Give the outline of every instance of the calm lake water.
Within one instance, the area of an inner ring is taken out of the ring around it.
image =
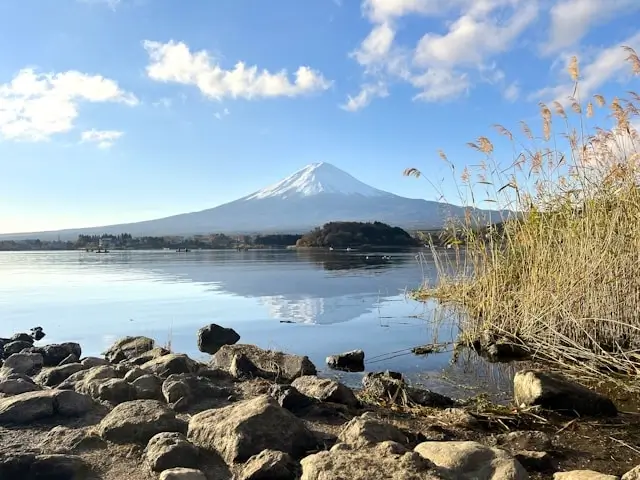
[[[162,345],[171,342],[172,349],[204,361],[208,357],[197,350],[196,331],[210,322],[233,328],[241,335],[241,342],[309,356],[323,374],[341,377],[348,384],[358,384],[362,374],[346,374],[327,370],[324,360],[327,355],[359,348],[365,350],[367,371],[392,370],[403,372],[415,382],[458,397],[487,392],[495,399],[510,395],[510,366],[488,364],[469,352],[453,363],[451,351],[419,357],[409,352],[411,348],[422,344],[453,339],[457,332],[451,322],[444,322],[433,304],[424,304],[407,299],[405,291],[419,285],[425,276],[435,279],[436,271],[432,262],[418,262],[415,251],[375,253],[281,250],[252,251],[195,251],[187,253],[168,251],[92,253],[80,252],[56,252],[0,253],[0,338],[39,325],[48,335],[41,343],[72,341],[81,343],[84,355],[98,355],[119,337],[127,335],[147,335]],[[390,260],[382,260],[381,255],[390,255]]]

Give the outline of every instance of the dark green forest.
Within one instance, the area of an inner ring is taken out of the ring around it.
[[[333,247],[338,248],[372,246],[416,246],[420,243],[406,231],[398,227],[393,227],[381,222],[364,223],[360,222],[329,222],[322,227],[316,229],[300,238],[296,245],[302,247]]]

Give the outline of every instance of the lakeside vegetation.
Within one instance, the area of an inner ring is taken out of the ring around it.
[[[436,242],[445,242],[444,232],[414,232],[414,236],[399,227],[392,227],[380,222],[367,223],[359,222],[331,222],[306,234],[278,234],[232,235],[220,234],[200,235],[188,237],[176,236],[153,236],[135,237],[127,233],[116,235],[80,235],[76,241],[45,241],[37,239],[13,241],[0,241],[0,251],[61,250],[95,249],[128,250],[181,249],[231,249],[262,248],[281,248],[293,246],[312,247],[328,247],[333,246],[337,248],[372,246],[407,247],[423,245],[427,234]]]
[[[586,376],[613,381],[625,389],[636,389],[640,386],[629,378],[640,374],[640,188],[640,137],[637,131],[640,95],[629,91],[629,98],[613,98],[608,102],[601,94],[582,99],[578,60],[573,56],[568,69],[574,84],[569,112],[558,101],[549,106],[540,102],[541,134],[536,136],[528,124],[520,122],[525,139],[518,140],[515,134],[498,124],[495,128],[517,154],[511,166],[500,165],[494,155],[494,143],[484,136],[469,145],[485,157],[476,170],[465,168],[458,183],[460,190],[470,198],[482,187],[492,202],[505,203],[522,214],[519,221],[506,221],[499,230],[479,234],[470,228],[473,218],[455,226],[466,238],[465,255],[443,256],[433,252],[441,274],[436,284],[426,284],[415,293],[418,298],[436,298],[463,311],[465,336],[469,341],[489,335],[496,335],[527,348],[534,356]],[[633,75],[640,76],[640,60],[634,49],[624,47]],[[602,116],[608,110],[613,121],[612,127],[600,128],[593,124],[593,116]],[[420,170],[412,168],[405,170],[406,175],[420,177]],[[453,168],[445,154],[440,157]]]
[[[61,250],[95,249],[102,248],[121,250],[149,250],[169,248],[174,249],[224,249],[284,247],[295,244],[302,235],[284,234],[260,235],[245,235],[233,236],[222,234],[199,235],[190,237],[174,236],[154,236],[134,237],[126,232],[118,235],[80,235],[76,241],[44,241],[37,239],[13,241],[0,241],[0,251]]]
[[[300,238],[295,245],[299,247],[313,247],[338,248],[383,246],[408,247],[421,245],[420,241],[401,228],[393,227],[381,222],[330,222],[321,227],[316,229]]]

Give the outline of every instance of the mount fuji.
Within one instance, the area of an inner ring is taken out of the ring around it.
[[[464,217],[465,208],[440,202],[406,198],[377,189],[363,183],[344,171],[328,163],[321,162],[308,165],[275,184],[234,201],[201,211],[136,223],[26,234],[12,234],[0,235],[4,239],[38,238],[45,240],[58,238],[74,239],[80,234],[91,235],[129,233],[135,236],[188,235],[214,233],[303,233],[331,221],[378,221],[408,229],[437,229],[443,227],[446,219]],[[499,222],[500,212],[487,210],[475,211],[488,219]]]

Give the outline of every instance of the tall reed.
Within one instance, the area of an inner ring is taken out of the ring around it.
[[[578,60],[574,56],[568,67],[574,86],[568,113],[561,103],[539,104],[541,135],[535,135],[529,125],[521,121],[523,140],[501,125],[494,126],[498,133],[513,149],[516,158],[506,166],[496,159],[494,143],[486,136],[468,145],[484,157],[478,166],[465,168],[456,183],[461,196],[471,200],[465,205],[472,207],[491,205],[505,206],[518,213],[497,226],[478,228],[483,220],[471,207],[464,220],[450,223],[448,236],[461,255],[444,255],[432,249],[441,273],[436,285],[423,285],[417,296],[435,297],[458,306],[466,312],[464,329],[473,337],[489,330],[525,343],[536,356],[584,373],[616,379],[620,373],[639,375],[640,371],[640,152],[638,93],[628,92],[629,98],[614,98],[608,102],[601,94],[582,99]],[[610,128],[589,127],[599,109],[607,109],[613,121]],[[624,47],[634,75],[640,75],[640,60],[633,48]],[[419,169],[409,168],[404,175],[421,177]],[[440,151],[440,157],[455,171],[454,164]],[[480,190],[488,195],[483,204],[477,197]]]

